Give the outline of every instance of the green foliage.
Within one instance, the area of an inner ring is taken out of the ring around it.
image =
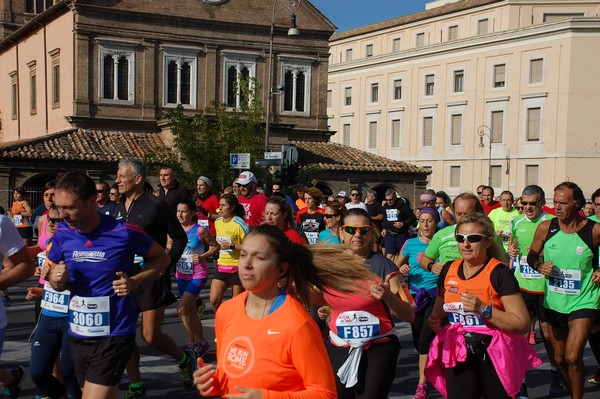
[[[197,176],[204,175],[209,176],[213,181],[215,191],[230,185],[241,171],[230,168],[229,159],[230,153],[251,153],[251,166],[255,160],[262,157],[264,146],[263,107],[259,100],[260,86],[253,79],[249,81],[241,81],[242,99],[254,99],[250,101],[242,101],[239,109],[227,107],[223,104],[214,104],[214,113],[202,113],[191,119],[185,115],[181,106],[166,115],[171,131],[174,136],[174,148],[179,155],[181,162],[177,162],[180,168],[186,170],[178,174],[181,181],[188,186],[194,186]],[[157,156],[172,159],[173,150],[167,149]],[[262,168],[250,167],[257,176],[262,176]]]

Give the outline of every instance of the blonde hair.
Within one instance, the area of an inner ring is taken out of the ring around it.
[[[508,255],[496,237],[496,234],[493,223],[487,216],[482,213],[476,212],[474,213],[463,216],[457,224],[455,230],[455,234],[457,233],[462,225],[472,223],[477,224],[483,228],[485,235],[489,237],[492,245],[487,249],[486,254],[490,257],[494,258],[508,265]]]

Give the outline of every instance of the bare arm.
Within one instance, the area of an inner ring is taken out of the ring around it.
[[[370,289],[371,294],[377,299],[382,300],[385,302],[395,316],[401,320],[410,323],[414,318],[414,311],[410,304],[403,301],[398,294],[400,288],[399,284],[400,278],[400,274],[396,273],[392,276],[388,276],[385,281],[377,285],[373,284]]]
[[[530,321],[527,309],[520,292],[500,297],[504,310],[493,308],[491,313],[491,317],[487,320],[501,330],[513,333],[524,334],[528,332],[530,327]],[[481,314],[488,305],[479,300],[475,295],[467,293],[462,293],[461,298],[465,311]]]
[[[12,263],[13,267],[5,270],[0,274],[0,289],[5,289],[21,282],[34,275],[36,267],[32,257],[30,256],[26,247],[23,247],[16,253],[8,257],[8,260]]]
[[[429,271],[437,275],[439,275],[442,269],[444,264],[441,262],[436,262],[424,254],[421,257],[421,258],[419,263],[422,269],[426,271]],[[431,271],[429,268],[430,263],[431,264]]]
[[[145,282],[159,277],[163,275],[169,264],[170,260],[164,249],[164,248],[154,241],[152,245],[144,258],[145,262],[143,269],[135,275],[130,278],[125,272],[118,272],[116,273],[120,278],[113,282],[113,288],[118,296],[124,296],[129,294]]]
[[[553,268],[552,261],[547,261],[542,263],[540,259],[541,254],[543,251],[544,240],[548,232],[550,224],[550,221],[545,221],[540,224],[536,230],[532,244],[531,244],[527,259],[529,266],[543,274],[549,276]]]

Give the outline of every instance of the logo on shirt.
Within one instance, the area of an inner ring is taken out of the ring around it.
[[[454,280],[451,279],[447,281],[447,284],[452,285],[458,285],[458,282]]]
[[[73,251],[72,260],[76,262],[88,262],[97,263],[105,261],[105,251]]]
[[[576,249],[576,255],[581,255],[583,254],[583,250],[584,250],[583,246],[577,246]]]
[[[240,378],[242,377],[252,370],[255,360],[255,350],[251,340],[245,336],[241,336],[233,339],[224,350],[225,355],[223,364],[223,368],[230,378]]]

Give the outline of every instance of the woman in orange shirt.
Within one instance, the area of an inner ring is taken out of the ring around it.
[[[376,278],[366,268],[361,258],[346,252],[341,247],[320,245],[312,248],[291,242],[278,227],[264,224],[253,228],[244,240],[239,258],[239,277],[246,291],[221,305],[216,314],[217,365],[211,364],[205,365],[202,359],[198,360],[198,369],[194,374],[194,382],[202,396],[224,396],[228,394],[246,394],[248,398],[268,399],[293,397],[289,393],[295,393],[304,398],[336,399],[336,390],[333,372],[318,328],[305,310],[313,286],[326,291],[327,287],[344,292],[352,292],[358,289],[355,281]],[[328,281],[322,280],[325,274]]]
[[[13,222],[17,228],[24,242],[27,246],[31,246],[31,243],[33,235],[33,229],[29,222],[29,217],[33,214],[29,203],[25,200],[26,192],[21,186],[14,189],[13,195],[14,199],[10,212]]]

